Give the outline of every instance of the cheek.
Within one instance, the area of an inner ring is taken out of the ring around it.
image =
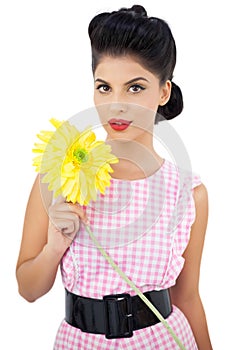
[[[98,96],[95,90],[93,96],[94,104],[97,105],[98,105]]]
[[[103,126],[107,124],[109,117],[109,112],[110,108],[109,104],[102,104],[97,100],[99,99],[94,99],[95,106],[100,120]]]
[[[159,100],[159,95],[157,91],[151,91],[150,94],[149,93],[145,102],[145,107],[147,107],[147,108],[156,112],[158,108],[160,99]]]
[[[96,107],[97,106],[101,104],[106,103],[106,95],[100,93],[98,89],[94,88],[93,96],[93,100]]]
[[[156,113],[152,106],[147,105],[141,106],[135,106],[134,110],[133,108],[134,122],[134,126],[142,130],[151,130],[151,128],[154,124],[155,116]]]
[[[135,103],[136,103],[146,109],[156,112],[158,108],[160,99],[159,95],[159,91],[156,89],[149,89],[151,90],[147,90],[146,93],[141,94],[140,96],[140,93],[135,101]]]

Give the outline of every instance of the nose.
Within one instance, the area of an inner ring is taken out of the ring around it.
[[[121,102],[111,102],[109,105],[109,109],[112,114],[117,115],[125,113],[127,111],[128,107],[127,103]]]
[[[110,105],[110,111],[115,114],[119,114],[123,113],[127,111],[127,98],[124,93],[120,90],[122,89],[114,88],[110,96],[108,101]]]

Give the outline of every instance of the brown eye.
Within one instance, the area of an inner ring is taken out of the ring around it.
[[[141,91],[141,90],[145,90],[145,88],[138,84],[136,84],[132,85],[129,89],[132,93],[137,93]]]
[[[110,87],[108,85],[102,84],[98,86],[97,89],[98,91],[99,89],[100,93],[106,93],[110,91]]]

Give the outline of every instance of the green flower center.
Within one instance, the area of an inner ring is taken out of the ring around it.
[[[74,150],[73,154],[75,158],[76,158],[79,163],[84,163],[88,161],[88,154],[86,150],[85,149],[81,149],[77,148],[79,149]]]

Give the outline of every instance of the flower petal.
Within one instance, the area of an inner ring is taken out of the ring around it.
[[[61,194],[69,201],[74,203],[78,202],[82,205],[87,205],[90,200],[96,200],[97,194],[97,190],[104,194],[105,187],[110,185],[111,174],[113,171],[110,165],[119,161],[111,152],[111,147],[102,141],[97,141],[94,132],[88,127],[81,134],[75,127],[68,122],[62,122],[53,118],[49,121],[56,128],[56,132],[47,131],[43,131],[37,136],[44,143],[35,143],[34,153],[39,154],[33,160],[33,164],[38,172],[45,174],[42,180],[44,183],[48,183],[49,190],[53,191],[55,197]],[[77,150],[80,150],[80,158],[78,155]]]

